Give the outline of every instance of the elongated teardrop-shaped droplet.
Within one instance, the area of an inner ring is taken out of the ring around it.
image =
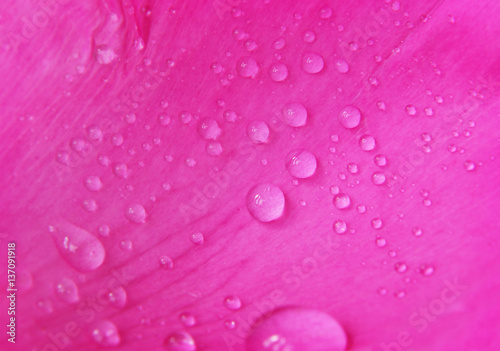
[[[94,324],[92,328],[92,338],[94,342],[101,346],[107,347],[111,347],[116,346],[120,344],[121,338],[119,334],[118,329],[114,323],[105,319]]]
[[[171,351],[196,351],[197,347],[195,342],[193,338],[189,333],[182,331],[177,331],[168,335],[164,343],[166,350]]]
[[[261,222],[270,222],[278,219],[284,214],[285,200],[283,192],[279,187],[269,183],[261,183],[254,186],[248,193],[246,199],[246,205],[249,212],[254,218]]]
[[[347,343],[347,336],[342,326],[332,317],[328,314],[318,310],[296,307],[281,308],[266,316],[263,321],[259,319],[259,324],[251,328],[252,332],[246,340],[247,351],[291,350],[310,351],[345,351]]]
[[[62,221],[54,226],[51,234],[55,244],[60,254],[66,262],[76,270],[84,272],[94,270],[101,266],[105,258],[105,250],[100,240],[87,231],[66,221]]]
[[[71,304],[75,303],[79,301],[79,293],[78,288],[76,284],[71,278],[64,277],[55,282],[54,286],[56,295],[59,300],[66,303]]]

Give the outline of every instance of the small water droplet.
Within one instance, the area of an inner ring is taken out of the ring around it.
[[[182,324],[186,327],[191,327],[195,325],[196,325],[196,319],[194,315],[188,312],[183,312],[179,317],[180,320]]]
[[[196,245],[200,245],[204,243],[204,237],[202,233],[201,232],[198,232],[191,234],[190,239],[192,243]]]
[[[98,345],[106,347],[111,347],[119,345],[121,340],[120,335],[118,329],[114,323],[108,320],[103,320],[94,324],[92,330],[92,338]]]
[[[381,237],[377,237],[376,240],[376,245],[380,248],[386,247],[387,243],[386,239],[385,239]]]
[[[339,120],[342,126],[349,129],[355,128],[360,125],[361,118],[361,114],[360,110],[356,107],[352,105],[348,105],[341,110],[339,114]]]
[[[423,276],[429,276],[433,275],[435,270],[433,266],[424,264],[420,266],[419,271]]]
[[[208,155],[213,156],[220,156],[223,151],[222,145],[217,141],[209,141],[206,145],[206,151]]]
[[[101,180],[98,176],[87,176],[84,181],[84,183],[86,187],[89,191],[93,191],[95,192],[101,190],[102,186],[103,186]]]
[[[345,221],[341,220],[336,220],[333,225],[333,227],[334,231],[338,234],[343,234],[345,233],[347,229],[347,225]]]
[[[137,223],[144,223],[146,219],[147,215],[145,208],[140,204],[135,203],[128,205],[125,209],[125,216],[130,222]]]
[[[57,298],[63,302],[70,304],[76,303],[80,300],[78,288],[76,284],[71,278],[64,277],[60,279],[55,283],[55,291]]]
[[[376,142],[374,137],[370,135],[363,135],[359,140],[359,144],[362,150],[365,151],[370,151],[374,149],[376,145]]]
[[[259,69],[258,65],[255,59],[247,56],[240,59],[237,63],[237,64],[236,68],[238,73],[241,77],[250,78],[255,78],[255,77],[258,73]]]
[[[297,178],[301,179],[308,178],[314,175],[316,171],[317,163],[316,157],[310,152],[306,150],[302,149],[298,149],[292,151],[287,155],[285,164],[288,171],[291,175]]]
[[[474,162],[470,160],[466,160],[464,163],[464,168],[468,171],[470,172],[475,170],[475,166],[476,167]]]
[[[211,118],[205,118],[198,123],[197,130],[199,135],[206,140],[216,140],[219,136],[221,134],[221,130],[216,120],[215,120]]]
[[[307,121],[307,117],[308,117],[306,108],[302,104],[298,103],[290,103],[283,106],[282,111],[282,116],[286,124],[293,127],[300,127],[305,125]]]
[[[416,107],[413,105],[407,105],[405,109],[407,114],[410,116],[415,116],[417,112]]]
[[[186,111],[181,111],[183,112],[180,112],[178,117],[181,123],[184,124],[189,124],[191,122],[192,118],[192,114]]]
[[[302,57],[302,63],[301,65],[303,70],[307,73],[312,74],[316,74],[322,71],[324,67],[324,60],[322,56],[316,53],[310,52],[306,52]]]
[[[120,242],[120,248],[124,251],[132,251],[133,247],[133,245],[132,241],[128,240],[124,240]]]
[[[357,174],[359,172],[359,168],[357,164],[355,163],[349,163],[347,166],[348,171],[352,174]]]
[[[333,13],[332,9],[328,7],[324,7],[319,10],[319,17],[322,19],[328,19],[332,17]]]
[[[242,304],[242,303],[239,297],[233,295],[226,297],[224,300],[224,305],[227,309],[232,310],[238,310],[241,308]]]
[[[304,32],[303,37],[304,42],[308,43],[312,43],[316,38],[316,35],[314,31],[310,30]]]
[[[346,209],[350,206],[350,202],[351,202],[350,198],[347,194],[341,193],[338,194],[333,197],[333,202],[336,208],[339,209]]]
[[[129,175],[129,171],[127,165],[124,163],[118,163],[114,165],[113,169],[113,173],[119,178],[125,179],[128,178]]]
[[[379,154],[375,156],[374,159],[375,164],[380,167],[383,167],[387,165],[387,160],[385,155]]]
[[[261,222],[270,222],[278,219],[283,215],[285,206],[285,198],[281,189],[273,184],[267,183],[261,183],[256,185],[247,193],[246,200],[246,205],[249,212],[255,219]]]
[[[366,206],[364,205],[359,205],[358,204],[357,209],[360,214],[364,214],[366,211]]]
[[[286,65],[282,63],[278,62],[270,65],[269,70],[268,72],[271,79],[276,82],[281,82],[285,80],[288,76],[288,69]]]
[[[274,49],[278,50],[282,49],[285,45],[285,39],[281,37],[282,38],[277,39],[274,43],[273,45]]]
[[[420,237],[423,233],[422,229],[418,228],[419,227],[414,227],[412,230],[413,234],[417,237]]]
[[[398,262],[395,264],[395,268],[396,272],[401,273],[402,273],[406,272],[408,267],[407,267],[406,263],[402,262]]]
[[[195,342],[192,336],[188,333],[184,331],[177,331],[170,334],[165,340],[164,345],[167,351],[196,351],[197,347]]]
[[[350,68],[349,64],[344,60],[343,59],[339,59],[335,61],[335,67],[338,72],[344,74],[348,72],[349,72]]]
[[[384,173],[380,172],[374,172],[372,175],[372,180],[373,184],[378,185],[382,185],[385,183],[386,179],[386,177]]]
[[[381,219],[379,218],[373,218],[371,222],[372,227],[377,230],[382,228],[383,223]]]
[[[266,143],[269,141],[269,137],[270,133],[269,128],[266,122],[258,120],[250,121],[247,127],[247,135],[252,142],[256,144]]]

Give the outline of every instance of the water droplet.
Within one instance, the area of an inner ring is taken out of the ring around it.
[[[333,199],[333,202],[336,208],[339,209],[345,209],[349,207],[350,205],[350,198],[347,194],[342,193],[336,194]]]
[[[204,243],[204,237],[202,233],[201,232],[198,232],[191,234],[190,239],[192,243],[196,245],[200,245]]]
[[[113,172],[118,178],[122,178],[124,179],[128,178],[129,174],[129,171],[127,165],[124,163],[116,163],[113,168]]]
[[[89,191],[99,191],[102,187],[103,186],[101,180],[98,176],[89,176],[85,178],[84,183],[86,187]]]
[[[338,234],[343,234],[345,233],[347,229],[347,225],[345,221],[341,220],[336,220],[333,225],[333,227],[334,231]]]
[[[423,233],[422,229],[421,229],[417,227],[416,227],[412,229],[413,234],[417,237],[420,237]]]
[[[222,64],[221,64],[217,62],[213,62],[210,66],[211,71],[215,74],[218,74],[222,72],[223,68]]]
[[[464,163],[464,168],[468,171],[470,172],[475,170],[475,164],[474,162],[470,160],[466,160]]]
[[[376,143],[374,137],[370,135],[363,135],[359,140],[359,144],[362,150],[365,151],[370,151],[374,149],[376,145]]]
[[[163,113],[158,115],[158,121],[160,125],[164,126],[169,125],[171,121],[171,117],[168,115]]]
[[[106,65],[109,64],[115,60],[117,56],[114,50],[110,47],[106,45],[99,45],[96,49],[96,58],[98,63],[102,65]]]
[[[273,184],[267,183],[261,183],[254,186],[248,193],[246,197],[246,205],[249,212],[255,219],[261,222],[270,222],[278,219],[283,215],[285,206],[285,198],[281,189]]]
[[[332,9],[328,7],[324,7],[319,10],[319,17],[322,19],[328,19],[332,17],[333,13]]]
[[[381,219],[379,218],[374,218],[373,220],[372,218],[371,224],[373,228],[377,230],[382,228],[383,223]]]
[[[60,279],[55,283],[55,291],[57,298],[63,302],[70,304],[75,303],[79,301],[79,293],[78,288],[76,284],[71,278],[64,277]]]
[[[127,294],[125,289],[121,286],[114,288],[107,291],[107,295],[105,297],[108,301],[110,305],[116,308],[122,308],[125,306],[127,299]]]
[[[358,205],[357,207],[358,213],[362,214],[366,213],[366,206],[364,205]]]
[[[197,347],[195,342],[192,336],[188,333],[184,331],[177,331],[170,334],[165,340],[164,345],[167,351],[196,351]]]
[[[128,205],[125,209],[125,217],[130,221],[134,223],[144,223],[146,219],[147,216],[145,208],[140,204],[135,203]]]
[[[272,63],[270,67],[268,72],[271,79],[276,82],[281,82],[285,80],[287,78],[288,74],[288,69],[286,65],[278,62],[279,63]]]
[[[443,97],[441,95],[437,95],[435,96],[435,100],[438,104],[442,104],[444,101]]]
[[[309,31],[304,32],[303,37],[304,42],[308,43],[312,43],[315,40],[316,36],[315,32],[311,30],[307,30]]]
[[[278,50],[282,49],[285,45],[285,40],[284,38],[280,38],[276,40],[273,45],[274,49]]]
[[[406,291],[402,290],[399,290],[394,293],[395,297],[400,298],[404,298],[406,295]]]
[[[293,127],[300,127],[305,125],[307,121],[307,111],[303,104],[297,103],[290,103],[283,106],[282,112],[282,116],[286,124]]]
[[[385,155],[379,154],[375,156],[374,159],[375,164],[380,167],[383,167],[387,165],[387,160]]]
[[[236,327],[236,322],[233,320],[226,320],[224,323],[225,327],[229,330],[234,330]]]
[[[417,112],[416,107],[413,105],[407,105],[405,109],[407,114],[410,116],[415,116]]]
[[[166,269],[172,269],[174,266],[173,260],[170,257],[166,256],[160,256],[158,259],[160,267]]]
[[[241,308],[242,304],[242,303],[239,297],[233,295],[226,297],[224,300],[224,305],[227,309],[232,310],[238,310]]]
[[[95,212],[98,208],[97,202],[93,199],[86,199],[82,201],[82,206],[86,211],[91,212]]]
[[[119,345],[121,340],[118,330],[115,324],[108,320],[103,320],[94,324],[92,330],[92,338],[98,345],[106,347],[111,347]]]
[[[388,291],[387,290],[386,288],[380,288],[376,291],[382,296],[386,295]]]
[[[343,59],[339,59],[335,61],[335,67],[338,72],[343,74],[349,72],[350,68],[349,64],[344,60]]]
[[[236,68],[238,73],[241,77],[250,78],[255,78],[259,70],[257,63],[255,59],[251,57],[242,57],[237,63],[237,64]]]
[[[263,351],[276,350],[289,351],[293,350],[310,351],[345,351],[347,344],[347,337],[343,328],[337,321],[328,314],[318,310],[296,307],[287,307],[278,309],[267,315],[262,319],[258,320],[258,326],[252,326],[252,332],[246,340],[247,351]]]
[[[403,262],[399,262],[395,264],[395,268],[396,272],[401,273],[402,273],[406,272],[408,267],[407,267],[406,263]]]
[[[220,156],[223,150],[222,145],[217,141],[209,141],[206,145],[206,151],[208,155],[213,156]]]
[[[192,314],[188,312],[183,312],[179,317],[180,320],[182,324],[186,327],[191,327],[195,325],[196,325],[196,320],[193,314]]]
[[[60,254],[66,262],[75,269],[83,272],[95,270],[102,265],[105,257],[105,250],[100,240],[95,237],[87,231],[68,222],[62,222],[54,226],[54,229],[51,234],[54,240],[56,246]]]
[[[196,164],[196,160],[193,158],[189,157],[185,159],[185,162],[188,167],[194,167]]]
[[[380,172],[374,172],[372,175],[372,180],[373,184],[378,185],[382,185],[385,183],[386,179],[386,177],[384,173]]]
[[[349,163],[347,166],[348,171],[352,174],[357,174],[359,172],[359,168],[357,164],[355,163]]]
[[[377,237],[376,240],[376,245],[380,248],[386,247],[387,243],[386,239],[385,239],[381,237]]]
[[[429,276],[433,275],[435,270],[433,266],[429,265],[421,265],[419,269],[419,272],[424,276]]]
[[[213,119],[209,118],[205,118],[198,123],[197,130],[199,135],[206,140],[216,140],[221,133],[221,130],[217,122]]]
[[[120,248],[125,251],[132,251],[133,247],[133,245],[132,241],[128,240],[124,240],[120,242]]]
[[[231,110],[226,110],[223,115],[224,115],[224,117],[227,122],[234,123],[236,121],[237,117],[237,115],[235,111]]]
[[[308,178],[314,175],[316,170],[317,165],[317,161],[315,156],[310,152],[306,150],[302,149],[297,149],[292,151],[287,155],[285,164],[288,171],[291,175],[297,178],[301,179]]]
[[[258,120],[255,120],[248,123],[247,128],[247,134],[249,138],[253,143],[257,144],[266,143],[269,141],[269,137],[270,133],[269,128],[266,122]]]
[[[360,110],[356,107],[352,105],[348,105],[341,110],[339,114],[339,120],[342,126],[346,128],[351,129],[356,127],[359,126],[361,119],[361,114]]]
[[[302,57],[302,69],[307,73],[312,74],[316,74],[322,71],[324,67],[324,60],[322,56],[316,53],[310,52],[306,52]]]
[[[191,122],[192,118],[192,114],[186,111],[182,111],[184,112],[180,112],[178,117],[181,123],[184,124],[189,124]]]

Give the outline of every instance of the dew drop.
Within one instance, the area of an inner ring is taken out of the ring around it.
[[[236,121],[237,117],[237,115],[235,111],[231,110],[226,110],[223,115],[225,120],[228,122],[233,123]]]
[[[328,19],[332,17],[333,13],[332,9],[328,7],[324,7],[319,10],[319,17],[322,19]]]
[[[169,125],[171,121],[171,117],[168,115],[163,113],[158,115],[158,121],[160,125],[165,126]]]
[[[285,80],[288,76],[288,69],[286,65],[278,62],[279,63],[274,63],[269,67],[269,71],[268,72],[271,79],[276,82],[281,82]]]
[[[124,163],[118,163],[114,165],[113,169],[113,173],[119,178],[125,179],[128,178],[129,175],[129,171],[127,165]]]
[[[413,234],[417,237],[420,237],[423,233],[422,229],[421,229],[417,227],[416,227],[412,229]]]
[[[102,265],[105,257],[105,250],[100,240],[95,237],[87,231],[68,222],[61,222],[55,226],[53,231],[51,233],[55,244],[60,254],[67,263],[75,269],[82,272],[93,271]]]
[[[98,208],[97,202],[93,199],[86,199],[82,201],[82,206],[86,211],[91,212],[95,212]]]
[[[146,219],[147,216],[145,208],[140,204],[136,203],[128,205],[125,209],[125,216],[130,222],[137,223],[144,223]]]
[[[408,267],[407,267],[406,263],[403,262],[399,262],[395,264],[395,268],[396,272],[401,273],[402,273],[406,272]]]
[[[359,168],[357,164],[355,163],[349,163],[347,166],[348,171],[352,174],[357,174],[359,172]]]
[[[174,266],[173,260],[168,256],[160,256],[158,259],[160,268],[167,269],[172,269]]]
[[[198,133],[203,139],[208,140],[216,140],[221,133],[221,130],[218,124],[214,119],[210,118],[205,118],[198,123],[197,130]]]
[[[312,43],[316,38],[316,35],[314,31],[310,30],[304,32],[303,37],[304,42],[308,43]]]
[[[250,121],[247,127],[247,135],[253,143],[258,144],[267,143],[269,140],[270,131],[268,126],[266,122],[258,120]]]
[[[204,243],[204,237],[202,233],[201,232],[198,232],[191,234],[190,239],[192,243],[196,245],[200,245]]]
[[[249,212],[255,219],[261,222],[270,222],[278,219],[283,215],[285,206],[285,198],[283,192],[279,187],[269,183],[260,183],[251,188],[246,197],[246,205]]]
[[[375,164],[380,167],[383,167],[387,165],[387,159],[385,155],[379,154],[375,156],[374,159]]]
[[[303,104],[297,103],[290,103],[283,106],[282,112],[282,116],[286,124],[293,127],[300,127],[305,125],[307,121],[307,111]]]
[[[308,178],[314,175],[316,170],[317,165],[317,161],[315,156],[310,152],[306,150],[302,149],[297,149],[292,151],[287,155],[285,164],[288,171],[291,175],[297,178],[301,179]]]
[[[98,176],[89,176],[85,178],[84,182],[85,186],[89,191],[93,191],[95,192],[101,190],[102,186],[103,186],[101,180]]]
[[[386,177],[384,173],[380,172],[374,172],[372,175],[372,180],[373,184],[378,185],[382,185],[385,183],[386,179]]]
[[[464,163],[464,168],[468,171],[470,172],[475,170],[475,164],[474,162],[470,160],[466,160]]]
[[[242,303],[239,297],[232,295],[227,297],[224,300],[224,305],[227,309],[235,311],[240,309],[242,305]]]
[[[127,295],[126,291],[121,285],[117,287],[109,290],[107,293],[106,299],[107,299],[110,305],[116,308],[122,308],[125,306],[127,299]]]
[[[206,145],[206,151],[208,155],[213,156],[220,156],[223,150],[222,145],[217,141],[209,141]]]
[[[252,332],[246,340],[247,351],[291,350],[324,351],[345,351],[347,344],[347,337],[343,328],[337,321],[328,314],[318,310],[298,307],[287,307],[280,308],[265,316],[263,320],[258,320],[258,327],[252,326]]]
[[[383,223],[381,219],[379,218],[374,218],[373,220],[372,218],[371,224],[373,228],[377,230],[382,228]]]
[[[184,111],[182,113],[181,111],[178,117],[181,123],[184,124],[189,124],[191,122],[192,118],[192,117],[191,113]]]
[[[188,333],[184,331],[177,331],[170,334],[165,340],[164,345],[167,351],[196,351],[197,347],[195,342],[192,336]]]
[[[255,59],[247,56],[240,59],[237,63],[237,64],[236,68],[238,73],[241,77],[250,78],[255,78],[259,70],[257,63]]]
[[[424,276],[429,276],[433,275],[435,270],[433,266],[429,265],[421,265],[419,269],[419,272]]]
[[[115,324],[108,320],[103,320],[94,324],[92,330],[92,338],[94,342],[101,346],[108,347],[113,347],[119,345],[121,340],[118,330]]]
[[[356,127],[359,126],[361,119],[361,114],[360,110],[356,107],[352,105],[348,105],[341,110],[339,114],[339,120],[342,126],[346,128],[351,129]]]
[[[338,72],[344,74],[348,72],[349,72],[350,68],[349,64],[344,60],[343,59],[339,59],[335,61],[335,67]]]
[[[284,38],[280,38],[276,40],[273,45],[274,49],[278,50],[282,49],[285,45],[285,40]]]
[[[302,57],[302,61],[301,65],[303,70],[307,73],[312,74],[316,74],[322,71],[324,67],[324,60],[322,56],[316,53],[310,52],[306,52]]]
[[[347,225],[345,221],[341,220],[336,220],[333,224],[333,228],[336,233],[339,234],[344,234],[347,230]]]
[[[417,112],[416,107],[413,105],[407,105],[405,109],[407,114],[410,116],[415,116]]]
[[[342,193],[338,193],[340,194],[335,195],[333,199],[333,203],[337,209],[347,209],[350,205],[350,201],[351,203],[350,197],[346,194]]]
[[[182,324],[186,327],[191,327],[195,325],[196,325],[196,320],[194,315],[188,312],[183,312],[179,317],[180,320]]]
[[[365,151],[370,151],[374,149],[376,145],[376,143],[374,137],[370,135],[363,135],[359,140],[359,144],[362,150]]]
[[[76,284],[71,278],[64,277],[60,279],[55,283],[55,293],[58,299],[63,302],[70,304],[76,303],[80,300],[78,288]]]
[[[377,237],[376,240],[376,245],[380,248],[386,247],[387,243],[386,239],[385,239],[381,237]]]

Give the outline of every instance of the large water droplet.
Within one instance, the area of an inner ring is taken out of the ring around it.
[[[302,57],[302,61],[301,65],[303,70],[307,73],[311,74],[315,74],[320,72],[323,70],[324,66],[324,60],[322,56],[316,53],[310,52],[306,52]]]
[[[76,284],[71,278],[64,277],[60,279],[55,283],[55,293],[58,299],[66,303],[70,304],[75,303],[79,301],[79,295],[78,288]]]
[[[100,240],[85,230],[68,222],[61,222],[54,226],[51,234],[58,250],[63,259],[75,269],[79,271],[91,271],[97,269],[103,263],[105,256],[105,250]]]
[[[247,78],[255,78],[259,70],[257,63],[255,59],[251,57],[242,57],[237,63],[237,70],[240,76]]]
[[[360,125],[361,118],[361,114],[360,110],[356,107],[352,105],[348,105],[341,110],[339,114],[339,120],[342,126],[349,129],[355,128]]]
[[[208,140],[216,140],[221,133],[221,130],[216,120],[215,120],[211,118],[205,118],[198,123],[197,130],[200,136],[205,139]]]
[[[289,103],[283,107],[282,112],[282,116],[285,121],[289,126],[296,127],[300,127],[305,125],[307,121],[307,110],[302,104],[298,103]]]
[[[182,331],[177,331],[170,334],[165,340],[164,344],[165,348],[169,351],[196,351],[196,346],[195,342],[193,338],[189,333]]]
[[[257,144],[266,143],[269,141],[269,137],[270,133],[269,128],[266,122],[258,120],[255,120],[248,123],[247,128],[247,134],[249,138],[253,143]]]
[[[130,221],[134,223],[144,223],[146,219],[147,216],[145,208],[140,204],[135,203],[128,205],[125,209],[125,217]]]
[[[270,65],[269,71],[269,75],[272,80],[276,82],[281,82],[285,80],[287,78],[288,74],[288,69],[286,65],[278,62],[279,63],[274,63]]]
[[[350,198],[347,194],[342,193],[336,194],[333,199],[333,202],[336,208],[339,209],[345,209],[349,207],[350,205]]]
[[[310,152],[306,150],[302,149],[292,150],[287,156],[286,159],[286,167],[289,173],[293,176],[300,179],[308,178],[314,175],[317,165],[317,161],[315,156]]]
[[[92,338],[98,345],[106,347],[111,347],[119,345],[121,340],[118,330],[115,324],[108,320],[103,320],[94,324],[92,330]]]
[[[259,325],[253,326],[252,331],[246,342],[247,351],[268,351],[272,350],[293,351],[345,351],[347,343],[347,337],[343,328],[337,321],[328,314],[317,310],[295,307],[288,307],[276,310],[271,314],[266,316],[262,323],[259,319]]]
[[[284,214],[285,200],[283,192],[279,187],[269,183],[261,183],[254,186],[248,193],[246,199],[246,205],[249,212],[256,220],[263,222],[270,222],[278,219]]]

